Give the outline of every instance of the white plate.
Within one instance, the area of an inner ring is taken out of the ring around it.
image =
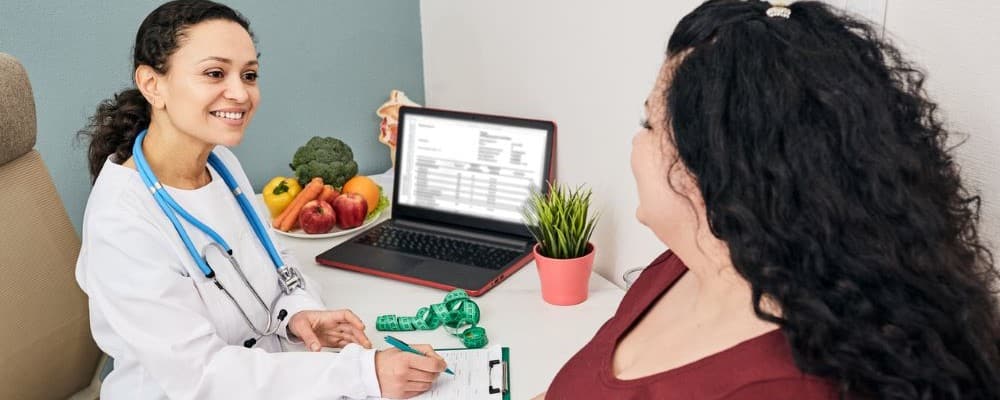
[[[310,239],[327,238],[335,237],[349,234],[356,231],[365,229],[375,223],[383,210],[372,213],[373,214],[367,216],[365,222],[360,226],[354,228],[343,230],[336,226],[329,232],[321,234],[310,234],[306,233],[299,228],[286,232],[276,229],[272,227],[272,231],[285,236]]]

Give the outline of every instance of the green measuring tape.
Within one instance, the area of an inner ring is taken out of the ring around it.
[[[434,330],[441,326],[451,335],[459,337],[466,348],[480,348],[485,346],[488,342],[485,329],[477,325],[480,320],[480,311],[478,305],[472,301],[466,292],[461,289],[455,289],[446,295],[443,302],[420,308],[414,316],[398,316],[393,314],[379,315],[376,320],[376,330],[381,331],[397,331]]]

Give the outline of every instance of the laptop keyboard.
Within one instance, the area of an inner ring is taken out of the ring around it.
[[[364,233],[355,239],[356,243],[428,257],[440,260],[475,266],[494,270],[502,268],[522,254],[516,251],[432,234],[383,224]]]

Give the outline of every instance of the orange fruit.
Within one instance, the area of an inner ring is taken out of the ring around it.
[[[380,198],[380,190],[377,184],[371,179],[366,176],[357,175],[346,182],[341,191],[343,193],[356,193],[364,197],[368,205],[368,212],[370,213],[375,210]]]

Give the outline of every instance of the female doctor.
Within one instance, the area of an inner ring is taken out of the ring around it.
[[[239,144],[260,101],[257,52],[246,20],[230,7],[204,0],[181,0],[163,4],[146,17],[139,28],[134,46],[134,87],[102,103],[82,135],[89,137],[89,163],[94,185],[85,211],[82,248],[75,273],[81,288],[88,294],[93,335],[98,345],[115,360],[114,370],[103,383],[102,399],[239,399],[411,397],[426,391],[444,368],[444,362],[428,347],[421,348],[428,357],[393,350],[373,351],[361,320],[349,310],[327,311],[307,280],[275,248],[260,207],[251,203],[252,188],[236,157],[226,147]],[[282,353],[288,341],[302,340],[310,352]],[[339,354],[319,351],[321,346],[344,348]]]

